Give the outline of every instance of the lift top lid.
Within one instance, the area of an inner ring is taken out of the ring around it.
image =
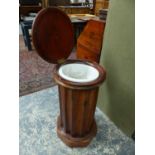
[[[57,8],[53,7],[49,7],[41,10],[36,17],[33,23],[32,32],[32,38],[34,46],[40,56],[45,60],[51,63],[61,63],[65,61],[70,54],[73,48],[74,44],[74,36],[73,27],[70,19],[64,12]]]

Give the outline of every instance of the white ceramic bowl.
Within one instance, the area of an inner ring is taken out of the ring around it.
[[[90,82],[97,79],[99,75],[99,73],[97,69],[93,67],[86,64],[77,63],[73,63],[71,64],[67,64],[63,65],[59,68],[59,72],[58,70],[60,76],[65,79],[73,82],[80,82],[78,83]]]

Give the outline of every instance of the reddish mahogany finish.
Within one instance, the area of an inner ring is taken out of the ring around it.
[[[56,65],[55,69],[53,75],[54,73],[54,78],[57,83],[65,87],[75,89],[91,89],[96,87],[103,83],[103,81],[104,81],[106,77],[106,73],[104,68],[95,62],[90,60],[71,60],[69,59],[62,64],[60,64]],[[80,83],[69,81],[62,78],[58,73],[59,68],[64,65],[69,64],[71,63],[78,63],[85,64],[91,66],[95,68],[99,71],[99,77],[95,80],[90,82]]]
[[[95,120],[94,119],[94,114],[96,106],[97,99],[99,86],[105,79],[106,75],[105,69],[96,63],[91,61],[73,60],[67,60],[66,62],[60,65],[57,65],[54,72],[54,77],[55,81],[59,84],[59,90],[60,112],[60,116],[58,117],[57,126],[57,133],[64,143],[71,147],[82,147],[87,146],[90,142],[91,140],[96,134],[97,129]],[[95,80],[91,82],[83,83],[78,83],[66,80],[61,77],[60,76],[58,72],[59,68],[64,65],[71,63],[81,63],[89,65],[94,67],[95,68],[99,71],[99,77]]]
[[[61,10],[57,8],[53,7],[52,8],[48,7],[50,8],[43,9],[39,12],[33,24],[32,29],[32,37],[33,43],[38,53],[42,58],[51,63],[61,63],[65,61],[70,54],[73,48],[74,44],[74,33],[72,24],[69,17]]]
[[[94,115],[96,104],[98,89],[86,90],[75,90],[67,88],[64,87],[59,85],[60,101],[60,115],[58,118],[57,132],[59,137],[68,145],[71,147],[81,147],[85,146],[89,144],[91,140],[96,134],[97,129],[96,128],[96,124],[94,119]],[[69,139],[73,139],[70,142]]]
[[[104,68],[92,61],[74,60],[65,60],[69,55],[71,51],[74,44],[73,43],[74,38],[73,35],[73,30],[71,22],[68,16],[62,11],[56,8],[46,8],[39,12],[34,22],[32,32],[33,42],[36,49],[38,53],[42,58],[51,63],[60,63],[55,66],[54,74],[54,78],[58,85],[59,90],[60,110],[60,115],[57,122],[57,133],[64,143],[71,147],[83,147],[89,144],[91,140],[96,134],[97,129],[96,124],[94,118],[94,113],[95,111],[99,85],[105,80],[106,74]],[[60,67],[69,63],[80,63],[88,65],[93,67],[97,69],[99,73],[99,75],[97,79],[93,81],[84,83],[78,83],[66,80],[61,77],[58,72]]]

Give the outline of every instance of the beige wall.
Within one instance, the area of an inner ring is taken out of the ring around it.
[[[107,78],[105,83],[101,87],[99,93],[98,101],[98,105],[109,117],[112,121],[128,135],[130,136],[134,129],[135,125],[135,51],[134,27],[135,21],[134,14],[135,16],[134,7],[135,1],[133,0],[110,0],[109,12],[108,13],[107,22],[105,31],[102,51],[100,64],[106,68],[107,72]]]

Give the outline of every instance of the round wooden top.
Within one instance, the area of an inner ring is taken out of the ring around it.
[[[54,69],[53,73],[53,77],[56,82],[57,83],[62,86],[66,87],[67,88],[83,90],[86,90],[95,88],[99,86],[103,83],[106,78],[106,72],[104,68],[97,63],[91,60],[86,60],[84,61],[79,59],[77,60],[70,60],[70,59],[66,61],[62,64],[58,64]],[[72,64],[74,63],[79,63],[91,66],[98,70],[99,74],[98,78],[92,81],[83,83],[70,81],[65,79],[61,76],[60,77],[59,71],[60,67],[62,67],[64,65],[68,64]]]
[[[50,7],[41,10],[36,17],[33,23],[32,30],[32,38],[34,46],[36,49],[39,55],[45,60],[51,63],[61,63],[65,61],[70,54],[73,48],[74,44],[74,34],[72,24],[69,17],[62,11],[59,9],[54,7]]]

